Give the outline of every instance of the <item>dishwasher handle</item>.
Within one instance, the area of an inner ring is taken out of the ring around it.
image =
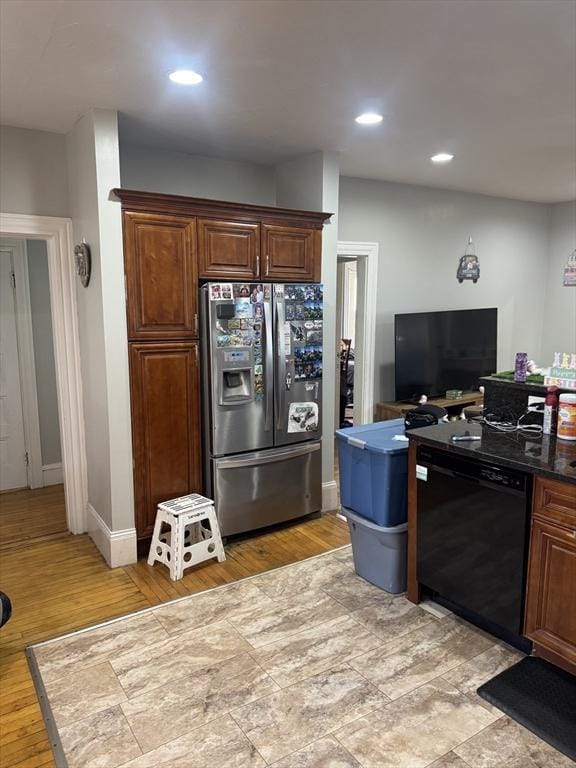
[[[516,496],[524,496],[526,492],[525,481],[525,477],[515,473],[511,474],[498,468],[486,466],[478,466],[475,473],[469,473],[451,469],[428,463],[418,464],[427,470],[426,475],[431,471],[440,473],[446,476],[460,479],[473,484],[493,489]]]

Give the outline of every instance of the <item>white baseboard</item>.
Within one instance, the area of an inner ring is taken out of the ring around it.
[[[88,530],[89,534],[106,561],[111,568],[119,567],[137,562],[137,536],[135,528],[116,531],[111,531],[108,526],[89,502],[87,506]]]
[[[322,512],[329,511],[335,511],[338,507],[338,489],[336,481],[333,480],[322,484]]]
[[[64,483],[62,462],[52,464],[42,465],[41,469],[42,475],[42,487],[58,484]]]

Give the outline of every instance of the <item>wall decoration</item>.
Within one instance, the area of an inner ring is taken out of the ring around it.
[[[576,248],[568,258],[566,264],[563,274],[563,286],[576,286]]]
[[[74,251],[75,257],[76,273],[79,277],[83,287],[87,287],[89,283],[91,274],[91,255],[89,246],[84,242],[83,242],[75,246]]]
[[[472,238],[470,236],[464,255],[460,257],[457,273],[457,279],[459,283],[463,283],[464,280],[472,280],[474,284],[477,282],[480,276],[480,270],[479,259],[474,253],[474,248]]]

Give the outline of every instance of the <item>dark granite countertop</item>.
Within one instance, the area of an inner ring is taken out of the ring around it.
[[[439,425],[412,430],[405,434],[421,443],[469,457],[476,456],[481,460],[570,483],[576,484],[576,442],[558,440],[552,436],[537,437],[516,432],[510,433],[499,432],[485,425],[460,420],[455,422],[441,423]],[[452,435],[467,434],[481,436],[481,441],[465,442],[451,442]]]

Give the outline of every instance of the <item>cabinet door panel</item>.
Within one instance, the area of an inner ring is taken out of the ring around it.
[[[198,352],[198,342],[177,342],[155,343],[130,343],[130,355],[135,501],[138,538],[151,537],[158,503],[188,493],[201,491],[200,426]]]
[[[258,276],[260,252],[260,226],[256,224],[248,224],[237,222],[202,219],[198,221],[198,239],[199,273],[202,278],[252,279]]]
[[[566,528],[534,518],[532,522],[525,628],[526,635],[542,646],[559,654],[569,662],[576,663],[576,530]]]
[[[320,281],[321,242],[321,230],[269,225],[263,225],[263,252],[264,256],[263,275],[266,279],[306,281]]]
[[[188,218],[141,213],[126,213],[124,219],[125,249],[128,313],[128,333],[130,339],[163,339],[197,337],[197,277],[195,251],[195,221]]]

